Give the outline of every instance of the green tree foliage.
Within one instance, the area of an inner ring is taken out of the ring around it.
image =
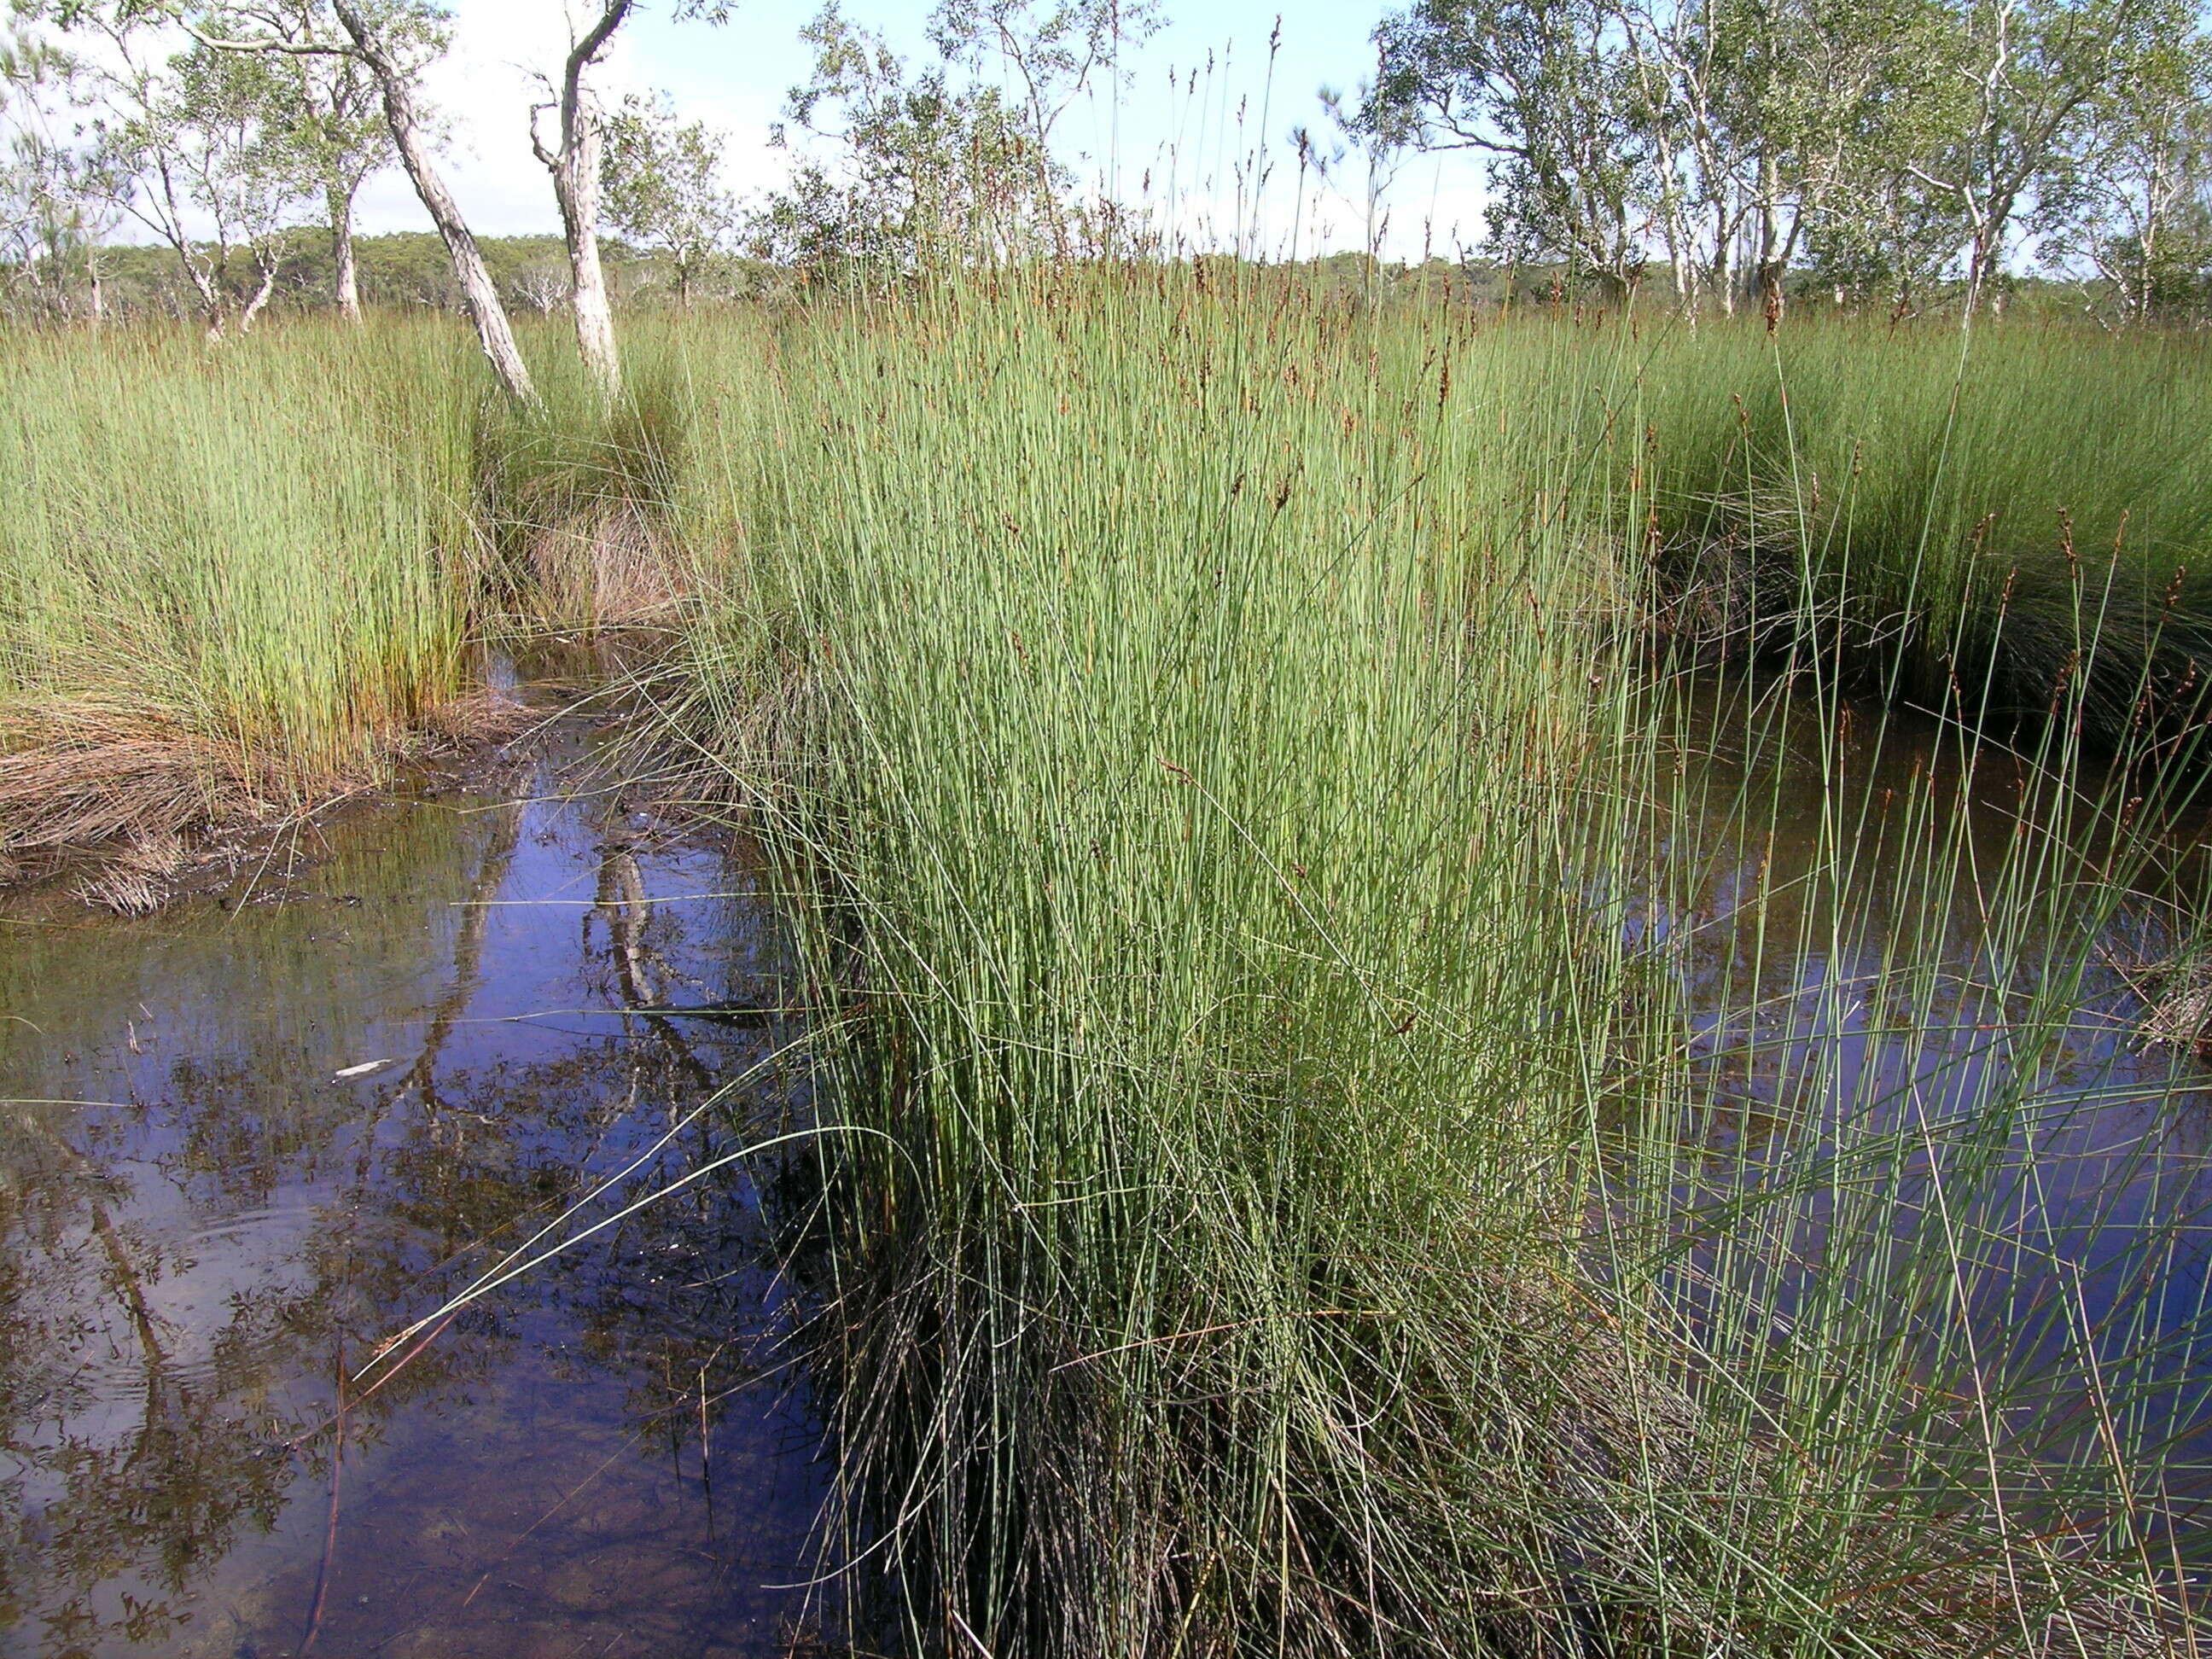
[[[1377,33],[1382,67],[1367,106],[1370,129],[1392,138],[1480,151],[1492,158],[1490,242],[1501,255],[1516,262],[1565,261],[1572,275],[1622,289],[1636,280],[1644,256],[1638,228],[1645,216],[1653,171],[1648,137],[1633,121],[1637,98],[1614,21],[1601,0],[1425,0],[1410,12],[1387,20]]]
[[[1510,260],[1560,263],[1572,280],[1617,291],[1636,282],[1646,260],[1663,257],[1683,304],[1779,303],[1792,270],[1845,295],[1911,312],[1950,285],[1967,312],[2002,301],[2027,256],[2128,291],[2122,311],[2148,315],[2189,246],[2179,231],[2206,187],[2206,40],[2191,0],[1418,0],[1378,28],[1379,74],[1360,115],[1369,131],[1401,142],[1474,150],[1491,157],[1490,246]]]
[[[68,59],[33,36],[0,37],[0,117],[7,120],[5,149],[0,149],[0,290],[12,308],[53,319],[70,315],[81,292],[85,312],[96,319],[103,311],[104,240],[115,228],[125,183],[108,159],[82,141],[82,124],[70,106]]]
[[[835,279],[897,276],[933,259],[994,260],[1042,245],[1065,248],[1076,208],[1070,199],[1073,176],[1052,150],[1053,130],[1067,106],[1101,76],[1117,74],[1120,48],[1156,29],[1159,15],[1151,4],[1084,0],[1042,6],[1032,0],[944,0],[928,22],[934,60],[915,69],[878,35],[852,24],[830,0],[801,33],[816,52],[813,78],[791,91],[775,142],[789,146],[799,131],[823,142],[827,150],[800,161],[789,187],[772,198],[754,224],[761,254]]]
[[[667,259],[680,303],[687,306],[705,265],[728,246],[738,221],[738,204],[720,183],[726,142],[724,135],[702,122],[680,123],[669,99],[631,96],[607,119],[604,161],[603,216],[610,229],[641,246],[659,251]]]
[[[254,55],[260,67],[264,118],[272,129],[272,159],[301,197],[320,202],[332,240],[334,300],[341,312],[356,314],[359,305],[353,246],[353,203],[362,184],[392,163],[394,152],[374,79],[357,57],[340,52],[270,52]],[[334,31],[320,0],[232,0],[207,14],[198,26],[215,39],[269,39],[298,46],[331,37]],[[444,48],[444,16],[423,8],[395,9],[386,27],[415,53],[426,56]]]
[[[788,94],[787,123],[776,128],[775,143],[788,147],[796,127],[827,148],[799,161],[787,189],[774,196],[755,223],[756,240],[765,256],[840,280],[902,275],[948,247],[1000,252],[1020,243],[1048,209],[1035,188],[1041,164],[1056,188],[1060,180],[1030,149],[1019,116],[996,87],[954,84],[949,65],[939,62],[915,70],[879,36],[847,21],[832,0],[801,32],[816,53],[812,80]]]
[[[172,61],[175,91],[169,103],[156,109],[156,119],[166,123],[167,139],[193,163],[187,187],[191,204],[240,245],[255,271],[254,290],[237,315],[240,327],[249,327],[273,292],[281,234],[306,217],[311,199],[299,153],[300,117],[291,100],[292,88],[267,58],[227,52],[197,45]],[[161,138],[154,139],[146,151],[158,157]]]
[[[2134,74],[2100,88],[2088,102],[2053,175],[2041,191],[2033,223],[2046,266],[2094,269],[2102,279],[2115,315],[2131,320],[2201,310],[2212,261],[2212,214],[2208,214],[2204,181],[2212,175],[2212,42],[2185,35],[2152,42],[2138,55]]]
[[[24,164],[34,162],[53,199],[70,197],[78,219],[103,208],[160,240],[175,255],[211,333],[250,323],[272,295],[277,263],[291,229],[319,210],[328,220],[334,245],[334,299],[353,310],[351,203],[361,185],[392,157],[374,82],[357,58],[326,49],[331,22],[324,0],[221,0],[211,7],[148,0],[15,0],[19,21],[53,24],[70,50],[52,52],[49,78],[70,118],[64,139],[52,112],[37,155],[16,145]],[[441,48],[443,13],[419,0],[385,0],[375,9],[401,52],[416,62]],[[242,298],[235,293],[234,264],[241,258],[256,273]],[[275,43],[276,51],[231,50],[246,38]]]

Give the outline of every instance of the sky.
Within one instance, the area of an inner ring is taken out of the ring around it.
[[[1364,247],[1370,235],[1366,172],[1356,155],[1300,198],[1290,131],[1305,124],[1328,148],[1322,87],[1353,94],[1374,63],[1370,35],[1386,9],[1381,0],[1164,0],[1168,25],[1124,60],[1128,83],[1118,100],[1101,94],[1068,110],[1054,137],[1065,157],[1093,182],[1118,173],[1120,199],[1146,198],[1158,218],[1190,239],[1226,245],[1243,222],[1261,252],[1278,256],[1289,251]],[[672,20],[672,0],[646,0],[595,75],[608,103],[629,92],[665,91],[685,119],[703,119],[728,133],[728,185],[744,196],[770,191],[785,178],[790,158],[769,142],[789,88],[808,78],[811,54],[798,37],[817,0],[740,0],[724,25]],[[427,88],[449,125],[447,178],[475,228],[487,235],[552,232],[559,228],[548,175],[529,152],[527,124],[535,76],[556,70],[571,38],[564,0],[454,0],[455,50],[432,74]],[[1414,156],[1395,170],[1372,228],[1387,257],[1416,258],[1426,246],[1444,255],[1480,236],[1481,164],[1468,155]],[[917,60],[930,51],[921,32],[933,0],[845,0],[845,15]],[[429,228],[404,177],[395,171],[370,182],[359,204],[362,228],[369,232]],[[1237,208],[1237,161],[1252,156],[1264,134],[1274,167],[1257,207]],[[1271,67],[1268,41],[1279,14],[1281,38]]]

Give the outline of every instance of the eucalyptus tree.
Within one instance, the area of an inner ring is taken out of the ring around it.
[[[1616,295],[1635,285],[1647,258],[1645,232],[1656,211],[1663,211],[1660,153],[1620,14],[1607,0],[1418,0],[1407,11],[1388,17],[1375,33],[1381,61],[1361,118],[1376,133],[1427,149],[1472,150],[1489,156],[1492,201],[1487,211],[1492,246],[1511,262],[1562,263],[1571,280],[1593,282]]]
[[[586,73],[600,60],[617,32],[638,9],[637,0],[594,0],[598,14],[580,33],[574,33],[557,83],[547,82],[553,97],[532,110],[531,136],[533,152],[552,177],[570,264],[570,301],[580,356],[603,394],[611,398],[621,390],[621,367],[598,240],[605,130],[605,114],[586,83]],[[729,15],[729,0],[676,0],[674,16],[720,21]],[[550,109],[557,114],[557,138],[550,149],[539,136],[538,118]]]
[[[927,34],[945,63],[962,64],[974,76],[998,76],[1014,95],[1036,201],[1048,214],[1057,242],[1065,250],[1065,222],[1058,210],[1061,192],[1054,168],[1054,134],[1066,112],[1103,75],[1117,81],[1122,49],[1146,40],[1161,27],[1165,17],[1156,0],[940,0],[927,23]]]
[[[84,136],[72,102],[69,59],[34,36],[0,36],[0,118],[6,121],[8,145],[0,155],[0,274],[14,303],[56,319],[71,314],[73,281],[81,273],[85,287],[85,316],[96,325],[105,314],[102,241],[116,227],[131,184]]]
[[[448,10],[434,0],[315,0],[304,12],[272,9],[257,0],[228,5],[216,15],[184,8],[184,0],[122,0],[122,3],[182,21],[203,46],[230,53],[291,58],[347,58],[359,64],[374,87],[392,146],[447,250],[463,300],[487,360],[510,397],[526,404],[539,401],[496,287],[473,233],[434,163],[433,125],[417,95],[422,72],[449,45]],[[242,24],[240,33],[216,33],[221,26]]]
[[[840,280],[876,281],[902,276],[941,255],[994,257],[1012,249],[1041,225],[1047,210],[1038,199],[1040,176],[1057,190],[1060,178],[1047,165],[1042,175],[1021,117],[998,88],[954,82],[951,65],[939,60],[915,69],[875,33],[850,23],[831,0],[800,33],[816,55],[811,81],[791,90],[773,142],[792,148],[795,129],[823,142],[824,148],[800,161],[787,187],[770,198],[755,228],[764,253],[814,273]]]
[[[65,308],[63,254],[76,240],[71,194],[52,188],[66,155],[39,131],[17,128],[9,133],[7,149],[0,154],[0,292],[4,292],[9,311],[27,309],[58,314]]]
[[[233,253],[250,250],[266,276],[275,239],[296,206],[273,162],[264,112],[251,87],[181,33],[167,13],[125,0],[91,4],[80,0],[18,0],[17,16],[58,25],[72,40],[57,61],[83,118],[77,125],[92,154],[84,163],[88,175],[112,181],[121,214],[155,236],[173,252],[211,340],[225,333],[234,309],[227,284]],[[249,300],[244,321],[260,307]],[[265,280],[255,296],[265,304]]]
[[[1692,317],[1709,292],[1728,308],[1735,297],[1729,260],[1740,226],[1741,208],[1727,185],[1738,171],[1731,147],[1733,127],[1725,117],[1725,61],[1720,54],[1720,31],[1710,24],[1714,5],[1660,8],[1656,0],[1629,0],[1622,35],[1638,124],[1648,132],[1653,179],[1650,198],[1650,218],[1663,241],[1678,304]]]
[[[726,143],[725,136],[701,121],[679,122],[672,103],[664,95],[648,99],[632,94],[607,118],[602,192],[604,221],[616,233],[643,246],[665,252],[672,266],[679,304],[689,308],[696,281],[708,259],[728,244],[739,220],[738,202],[721,185]]]
[[[1785,275],[1806,251],[1818,225],[1860,210],[1847,181],[1863,167],[1868,135],[1880,128],[1881,110],[1905,72],[1899,58],[1916,42],[1929,0],[1706,0],[1728,182],[1736,209],[1733,238],[1721,238],[1715,257],[1716,290],[1723,299],[1758,300],[1774,316],[1784,302]]]
[[[1633,282],[1653,244],[1665,253],[1678,301],[1689,311],[1708,302],[1727,311],[1750,297],[1779,307],[1785,273],[1830,216],[1853,211],[1850,184],[1917,13],[1929,0],[1419,0],[1376,30],[1381,69],[1360,118],[1429,148],[1467,149],[1492,157],[1492,246],[1509,258],[1562,263],[1571,278],[1619,290]]]
[[[2205,222],[2208,189],[2212,189],[2212,44],[2199,35],[2154,39],[2136,58],[2130,73],[2100,89],[2087,103],[2067,153],[2041,188],[2029,229],[2037,238],[2041,262],[2062,274],[2089,270],[2099,276],[2119,319],[2139,323],[2198,299],[2212,252]]]
[[[301,191],[320,201],[327,224],[332,254],[332,303],[342,316],[358,322],[360,309],[353,208],[361,186],[391,163],[395,153],[375,81],[360,58],[346,52],[302,52],[256,53],[264,64],[264,117],[280,135],[273,149]],[[202,19],[199,27],[210,38],[227,40],[252,36],[312,46],[329,23],[318,0],[231,0]],[[435,47],[435,20],[427,12],[394,15],[387,22],[389,31],[414,33],[416,51]]]
[[[604,125],[598,106],[585,84],[586,71],[599,59],[635,7],[635,0],[603,0],[597,18],[572,41],[552,102],[534,106],[530,115],[532,152],[550,173],[562,219],[570,268],[569,299],[580,356],[604,395],[613,397],[622,386],[620,362],[598,240]],[[549,149],[539,135],[538,117],[550,108],[558,111],[557,148]]]
[[[1837,305],[1878,301],[1896,321],[1918,313],[1943,295],[1966,236],[1960,215],[1950,203],[1923,188],[1891,152],[1877,143],[1851,155],[1840,183],[1838,210],[1812,222],[1807,238],[1805,267],[1815,282],[1831,292]]]
[[[216,278],[226,277],[229,245],[244,251],[252,265],[252,287],[233,313],[240,332],[249,331],[274,293],[284,233],[301,218],[310,197],[295,160],[294,131],[284,85],[267,62],[195,46],[172,60],[177,88],[170,115],[175,132],[191,137],[187,152],[195,161],[188,194],[225,239]]]
[[[2002,297],[2003,269],[2021,251],[2024,221],[2057,225],[2066,204],[2127,202],[2153,234],[2186,196],[2187,112],[2194,106],[2175,65],[2203,38],[2191,0],[1417,0],[1376,30],[1381,70],[1363,118],[1431,147],[1473,149],[1492,157],[1492,242],[1504,254],[1562,261],[1571,276],[1620,287],[1651,245],[1663,247],[1686,306],[1707,298],[1725,307],[1755,294],[1778,310],[1787,270],[1807,263],[1843,289],[1886,292],[1907,310],[1946,276],[1960,282],[1966,315]],[[2124,156],[2137,185],[2118,187],[2109,163]]]
[[[1916,187],[1905,164],[1923,149],[1943,103],[1940,86],[1956,30],[1948,0],[1792,0],[1792,25],[1782,40],[1781,72],[1765,82],[1766,98],[1747,114],[1783,165],[1783,194],[1792,208],[1791,234],[1766,272],[1771,295],[1792,262],[1817,267],[1823,250],[1854,247],[1875,252],[1869,267],[1907,297],[1927,288],[1947,266],[1957,245],[1956,219]],[[1863,282],[1846,285],[1846,292],[1866,290]]]
[[[2075,233],[2098,241],[2089,222],[2119,207],[2130,150],[2154,173],[2141,207],[2153,229],[2175,201],[2162,181],[2185,156],[2185,64],[2202,52],[2203,33],[2191,0],[1885,0],[1895,10],[1885,26],[1893,43],[1838,156],[1839,188],[1809,237],[1815,268],[1842,288],[1886,293],[1898,314],[1916,309],[1948,281],[1955,286],[1962,322],[2004,301],[2008,270],[2034,236],[2058,252]]]
[[[2057,180],[2090,123],[2100,96],[2135,78],[2162,43],[2192,35],[2196,21],[2189,0],[1963,0],[1957,11],[1958,40],[1954,69],[1956,114],[1931,155],[1906,164],[1914,179],[1954,206],[1966,229],[1964,313],[1969,319],[1984,302],[2002,302],[2001,277],[2022,209],[2032,206],[2039,186]]]
[[[429,0],[328,0],[341,35],[298,43],[264,41],[264,47],[290,54],[332,52],[353,57],[365,67],[377,88],[395,151],[446,246],[483,353],[511,398],[531,405],[539,401],[495,283],[470,227],[433,161],[430,125],[416,94],[422,69],[447,46],[447,11]]]
[[[830,0],[801,33],[816,54],[811,80],[791,90],[774,142],[792,148],[803,131],[823,143],[796,167],[789,187],[770,198],[755,226],[763,252],[815,273],[869,280],[903,276],[934,258],[994,261],[1048,240],[1064,251],[1074,172],[1054,150],[1055,129],[1067,107],[1101,76],[1118,77],[1121,47],[1156,30],[1162,14],[1149,0],[943,0],[927,21],[932,54],[917,64],[895,52],[882,36],[848,21]]]

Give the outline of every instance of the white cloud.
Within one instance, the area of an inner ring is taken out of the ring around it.
[[[568,7],[544,0],[466,0],[455,7],[453,50],[426,76],[425,94],[445,124],[447,143],[437,162],[474,230],[489,235],[555,233],[560,224],[549,175],[532,151],[529,137],[530,106],[549,99],[544,82],[557,77],[573,39]],[[677,97],[682,118],[702,120],[729,133],[729,187],[744,193],[772,187],[786,175],[782,156],[769,149],[767,122],[708,98]],[[429,228],[429,222],[404,176],[395,169],[369,182],[359,200],[359,222],[366,232]],[[605,102],[656,89],[635,28],[617,37],[591,75],[591,83]],[[694,48],[722,44],[694,24],[682,32]]]

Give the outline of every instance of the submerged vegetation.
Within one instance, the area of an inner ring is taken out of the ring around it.
[[[2204,1278],[2186,1045],[2144,1053],[2129,1024],[2146,963],[2192,960],[2201,900],[2187,850],[2208,629],[2206,366],[2193,343],[2031,329],[1705,325],[1350,301],[1225,261],[1197,266],[1065,267],[858,301],[632,325],[622,402],[607,405],[536,336],[538,408],[504,406],[451,325],[272,326],[216,356],[160,331],[9,338],[0,362],[0,848],[119,848],[360,781],[467,704],[485,651],[543,630],[621,629],[644,644],[632,752],[760,844],[799,934],[814,1055],[821,1203],[794,1208],[791,1241],[845,1462],[836,1523],[852,1600],[927,1651],[1007,1654],[2140,1654],[2191,1651],[2203,1542],[2195,1473]]]

